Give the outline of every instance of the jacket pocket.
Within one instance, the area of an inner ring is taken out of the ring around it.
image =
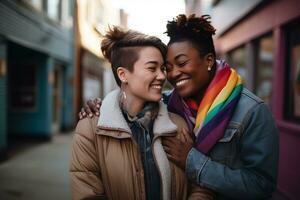
[[[210,153],[210,156],[212,160],[220,162],[224,164],[231,165],[235,157],[236,159],[237,155],[237,139],[238,129],[234,128],[230,129],[226,129],[224,136],[224,137],[219,140],[213,148]]]

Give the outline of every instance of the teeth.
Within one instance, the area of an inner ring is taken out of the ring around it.
[[[163,87],[159,85],[153,85],[152,87],[156,89],[161,89]]]
[[[176,83],[176,86],[180,86],[186,83],[187,82],[188,82],[187,78],[186,80],[182,80]]]

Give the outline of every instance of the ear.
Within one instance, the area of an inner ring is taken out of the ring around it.
[[[205,60],[207,63],[207,65],[212,66],[214,65],[215,59],[214,55],[211,53],[209,53],[205,55]]]
[[[117,71],[118,76],[122,83],[126,83],[128,79],[128,75],[129,71],[125,68],[123,67],[119,67],[118,66]]]

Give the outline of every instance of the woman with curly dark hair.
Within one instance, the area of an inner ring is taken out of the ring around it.
[[[216,60],[216,55],[212,37],[216,30],[211,24],[207,15],[200,16],[202,17],[179,15],[174,19],[168,22],[166,34],[170,37],[166,61],[167,79],[174,87],[173,91],[164,95],[164,100],[168,105],[168,110],[183,117],[188,125],[192,142],[183,142],[175,138],[170,138],[163,141],[164,147],[169,157],[176,165],[185,170],[188,180],[199,185],[205,186],[214,190],[218,193],[217,199],[264,199],[269,198],[276,187],[278,159],[278,131],[269,109],[263,101],[244,87],[240,75],[224,61]]]

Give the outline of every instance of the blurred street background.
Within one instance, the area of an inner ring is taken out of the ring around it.
[[[273,199],[300,199],[300,52],[300,0],[153,0],[149,1],[145,0],[0,0],[0,174],[0,200],[17,199],[31,200],[40,199],[71,199],[68,172],[72,132],[78,120],[77,115],[84,102],[91,98],[102,97],[117,87],[109,65],[100,52],[100,46],[102,35],[109,25],[117,25],[160,37],[167,44],[168,38],[163,34],[167,21],[182,13],[199,15],[207,14],[211,15],[212,24],[217,30],[214,39],[218,59],[224,59],[242,75],[245,86],[261,98],[269,105],[280,131],[280,155],[277,190]]]

